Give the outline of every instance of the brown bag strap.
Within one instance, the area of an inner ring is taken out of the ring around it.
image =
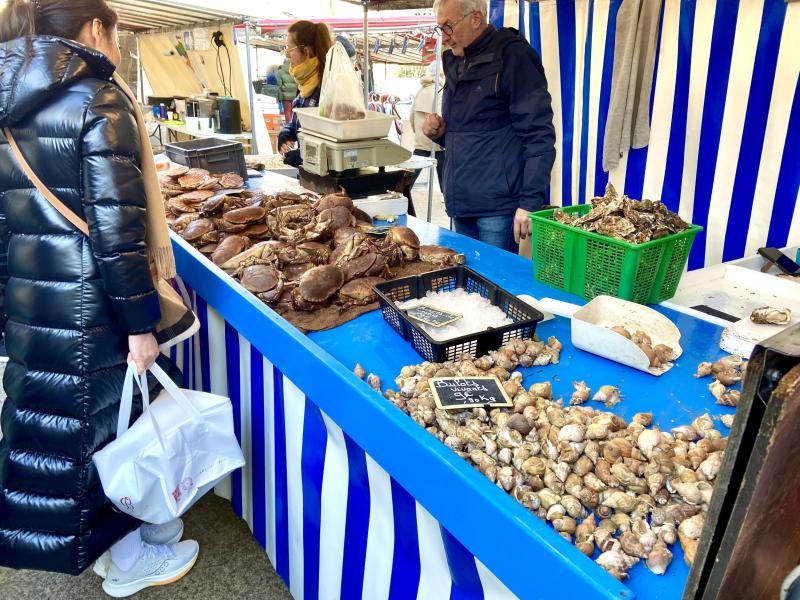
[[[74,225],[79,230],[88,237],[89,233],[88,224],[77,215],[54,195],[44,184],[34,172],[22,154],[15,139],[8,128],[3,128],[3,132],[9,143],[15,157],[25,173],[42,195],[58,210],[60,214]]]

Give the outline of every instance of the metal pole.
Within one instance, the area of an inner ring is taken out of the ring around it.
[[[434,89],[434,95],[432,111],[434,113],[438,112],[439,108],[438,104],[439,96],[439,79],[441,67],[441,57],[442,41],[440,35],[437,40],[436,55],[436,61]],[[437,172],[434,164],[429,169],[428,194],[427,222],[431,222],[432,216],[433,179]],[[431,153],[430,157],[435,160],[436,156],[435,146],[437,145],[432,140],[431,145]]]
[[[364,97],[365,109],[367,109],[369,104],[369,52],[368,29],[368,8],[369,0],[362,0],[364,14],[363,25],[363,59],[362,63]]]
[[[138,73],[137,84],[137,90],[139,93],[139,101],[142,105],[146,104],[144,94],[143,68],[141,58],[141,53],[138,35],[136,38],[137,66]]]
[[[256,112],[254,95],[254,91],[252,83],[251,58],[250,53],[250,20],[248,16],[243,17],[245,28],[245,40],[247,63],[247,76],[246,83],[249,97],[251,120],[251,154],[258,155],[258,149],[256,131]]]

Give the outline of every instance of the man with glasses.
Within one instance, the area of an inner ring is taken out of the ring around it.
[[[555,156],[551,101],[541,60],[527,41],[511,28],[496,29],[487,22],[487,3],[483,0],[437,0],[434,4],[438,24],[435,30],[442,38],[444,51],[442,58],[446,81],[441,115],[429,114],[423,125],[424,134],[445,148],[445,202],[448,215],[452,217],[457,232],[516,253],[520,240],[530,236],[531,224],[527,214],[544,204]]]

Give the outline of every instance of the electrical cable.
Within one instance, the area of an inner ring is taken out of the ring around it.
[[[230,54],[227,45],[224,46],[227,55],[229,66],[228,89],[227,96],[232,96],[232,64]]]

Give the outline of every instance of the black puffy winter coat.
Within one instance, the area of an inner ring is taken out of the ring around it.
[[[1,419],[3,438],[0,444],[0,565],[77,574],[138,523],[115,510],[105,499],[91,455],[114,436],[128,350],[127,335],[153,331],[161,315],[148,268],[145,244],[145,193],[140,168],[140,145],[131,101],[109,80],[115,68],[105,56],[72,41],[49,37],[36,37],[0,44],[0,126],[10,128],[28,162],[43,181],[69,208],[88,222],[90,234],[88,238],[74,228],[35,189],[17,163],[4,136],[0,133],[0,217],[5,221],[0,252],[8,257],[5,289],[5,338],[9,359],[3,381],[7,396]]]

